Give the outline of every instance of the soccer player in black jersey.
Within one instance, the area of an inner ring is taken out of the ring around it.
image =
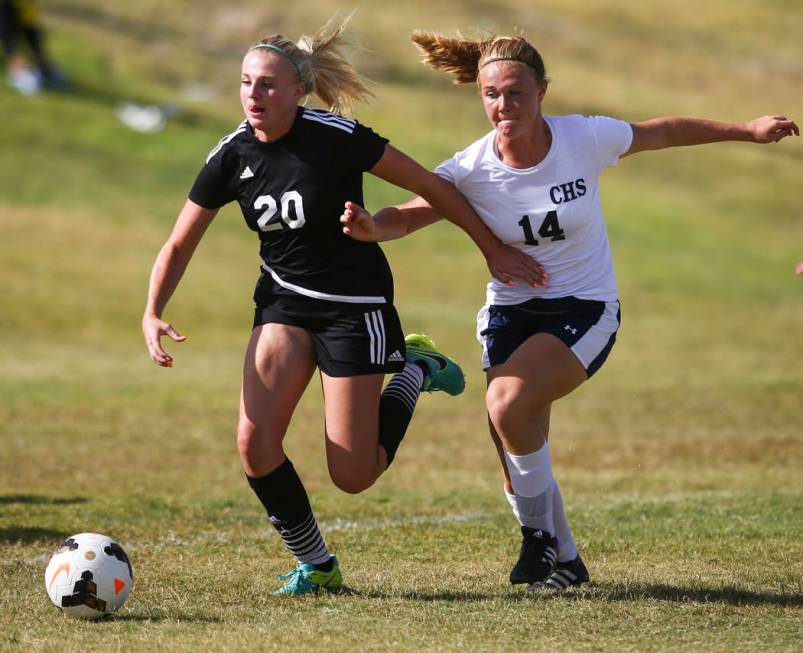
[[[329,472],[337,487],[354,494],[371,486],[392,461],[422,390],[458,394],[464,387],[463,371],[424,336],[404,336],[393,303],[393,285],[390,269],[378,244],[354,241],[342,232],[339,218],[347,202],[362,203],[362,172],[368,172],[421,196],[468,233],[482,251],[494,276],[506,283],[517,277],[533,284],[540,281],[541,267],[519,251],[505,246],[488,230],[458,192],[366,127],[344,116],[354,102],[370,95],[360,78],[338,50],[345,22],[294,43],[279,35],[264,39],[249,50],[243,60],[240,96],[246,119],[210,152],[170,235],[154,263],[142,326],[151,358],[160,366],[171,367],[172,359],[161,346],[161,336],[185,340],[162,315],[196,247],[220,207],[236,199],[248,226],[259,235],[262,270],[254,294],[256,308],[252,333],[245,357],[237,443],[248,482],[266,509],[268,516],[299,563],[276,594],[303,594],[320,589],[337,590],[342,583],[339,566],[322,539],[303,486],[282,445],[293,410],[318,366],[325,399],[326,448]],[[307,109],[298,104],[313,91],[330,111]],[[383,391],[385,372],[395,373]]]

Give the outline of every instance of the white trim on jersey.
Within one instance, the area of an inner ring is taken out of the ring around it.
[[[327,110],[305,108],[304,113],[319,117],[329,122],[337,123],[353,128],[356,124],[356,120],[344,117]]]
[[[244,120],[234,132],[222,138],[209,154],[205,162],[207,163],[229,142],[238,135],[246,131],[247,120]]]
[[[370,340],[370,356],[372,364],[384,364],[385,358],[386,337],[382,315],[380,311],[372,311],[374,312],[364,314],[366,325]]]
[[[356,125],[356,121],[349,119],[342,118],[329,112],[317,111],[305,108],[301,117],[305,119],[313,121],[345,131],[350,134],[353,132]]]
[[[262,261],[261,265],[262,269],[268,272],[276,283],[287,289],[308,297],[316,299],[359,304],[386,304],[387,300],[382,296],[354,296],[331,294],[304,288],[281,279],[272,268]]]

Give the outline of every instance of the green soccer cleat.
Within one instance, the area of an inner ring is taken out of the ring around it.
[[[285,584],[272,594],[278,596],[298,596],[311,593],[316,593],[321,588],[331,592],[338,591],[342,585],[342,577],[337,559],[332,556],[334,563],[332,568],[329,572],[316,569],[314,565],[309,563],[302,563],[288,574],[277,577],[281,580],[287,580]]]
[[[419,334],[409,334],[405,339],[407,353],[406,358],[408,363],[424,362],[428,371],[425,375],[422,390],[430,392],[443,391],[453,396],[461,394],[465,387],[465,380],[463,371],[457,363],[437,350],[435,344],[428,336]]]

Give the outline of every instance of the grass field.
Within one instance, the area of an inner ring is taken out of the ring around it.
[[[293,3],[292,16],[271,3],[43,1],[53,52],[74,82],[71,91],[26,99],[0,87],[0,624],[0,651],[115,650],[548,650],[553,651],[800,650],[803,591],[803,280],[792,273],[803,254],[803,141],[794,138],[773,146],[730,144],[640,155],[605,173],[603,197],[621,290],[623,325],[612,357],[597,377],[554,408],[551,450],[573,528],[594,582],[586,589],[550,599],[529,598],[505,581],[518,549],[517,528],[504,499],[494,451],[485,432],[483,379],[473,325],[486,277],[483,260],[459,231],[442,223],[388,247],[404,329],[429,333],[466,365],[469,385],[461,397],[425,396],[391,472],[361,496],[336,491],[324,468],[320,387],[313,381],[294,418],[286,446],[309,491],[325,537],[342,562],[348,592],[292,601],[269,596],[291,563],[242,477],[234,441],[240,374],[257,265],[257,243],[234,208],[223,210],[202,244],[166,316],[190,339],[170,348],[176,367],[158,370],[149,360],[138,328],[150,267],[208,150],[240,120],[236,89],[242,47],[263,33],[312,31],[340,6],[331,0]],[[405,37],[412,28],[523,30],[542,50],[551,80],[546,112],[604,113],[633,121],[665,113],[742,120],[781,111],[803,122],[803,16],[796,1],[659,0],[641,4],[581,0],[413,2],[395,8],[359,1],[352,27],[365,48],[356,59],[377,84],[375,101],[356,116],[431,167],[487,130],[475,91],[422,69]],[[68,621],[49,604],[42,577],[51,550],[65,536],[89,529],[117,537],[133,560],[136,586],[120,616],[99,624]],[[174,104],[180,112],[159,135],[138,135],[118,122],[114,109],[123,100]],[[365,189],[372,209],[406,197],[369,177]],[[205,102],[192,100],[192,84],[206,87]]]

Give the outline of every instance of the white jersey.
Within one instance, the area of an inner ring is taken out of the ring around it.
[[[601,209],[599,178],[604,167],[615,165],[621,155],[629,149],[632,141],[632,129],[629,123],[607,117],[571,115],[544,117],[552,135],[551,147],[546,157],[536,167],[517,169],[502,163],[496,150],[495,130],[440,165],[435,172],[455,186],[466,198],[485,223],[500,240],[523,251],[542,264],[549,277],[547,287],[534,288],[522,282],[510,287],[492,278],[487,287],[487,304],[518,304],[534,297],[554,298],[571,296],[607,302],[617,300],[617,287],[608,237]]]

